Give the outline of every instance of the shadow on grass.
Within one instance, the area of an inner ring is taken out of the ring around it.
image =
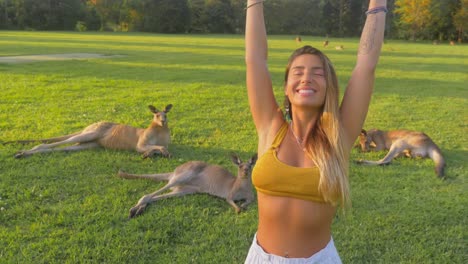
[[[70,69],[69,73],[65,78],[95,77],[96,86],[100,82],[107,83],[109,78],[109,72],[118,73],[119,77],[112,77],[113,82],[130,81],[137,81],[141,82],[148,81],[154,82],[160,84],[177,82],[177,87],[168,89],[180,90],[201,81],[206,86],[210,85],[217,86],[220,84],[225,84],[245,86],[245,69],[236,70],[228,69],[212,69],[209,60],[204,62],[200,61],[191,70],[188,66],[182,69],[176,70],[160,64],[156,65],[146,65],[143,71],[141,66],[106,64],[99,64],[99,70],[96,70],[96,64],[91,61],[73,61],[69,62],[61,62],[35,63],[15,69],[15,73],[11,73],[12,79],[15,74],[37,76],[37,74],[58,76],[57,72],[61,72],[65,66],[63,64],[70,64]],[[379,77],[376,84],[387,89],[377,89],[376,92],[422,97],[426,96],[431,97],[449,97],[458,96],[464,87],[462,82],[455,82],[449,79],[446,81],[431,80],[429,86],[421,86],[421,83],[427,83],[427,79],[417,78],[400,78],[396,76],[387,78],[383,77]],[[232,62],[225,62],[219,65],[242,65],[240,60],[234,63]],[[211,62],[222,58],[222,56],[212,56]],[[196,67],[204,64],[210,66],[205,69]],[[445,67],[442,71],[451,72],[450,67]],[[79,71],[73,71],[75,67],[79,68]],[[171,65],[171,62],[164,62],[167,65]],[[459,64],[456,68],[463,68]],[[384,68],[391,69],[390,65]],[[176,64],[179,62],[172,62]]]

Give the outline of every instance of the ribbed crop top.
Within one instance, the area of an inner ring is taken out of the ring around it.
[[[324,197],[318,188],[320,177],[320,172],[317,167],[305,168],[296,167],[288,165],[278,159],[276,151],[287,133],[289,124],[285,122],[277,133],[271,146],[257,161],[252,173],[252,181],[257,191],[268,195],[290,197],[311,201],[325,203]]]

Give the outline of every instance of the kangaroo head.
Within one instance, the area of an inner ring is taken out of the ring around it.
[[[359,137],[359,143],[363,152],[366,152],[370,150],[370,145],[372,141],[372,139],[370,135],[366,130],[362,129],[360,134]]]
[[[359,141],[361,148],[362,151],[365,152],[370,151],[372,147],[376,147],[376,145],[379,140],[379,136],[382,132],[381,130],[375,129],[365,130],[363,128],[359,137]]]
[[[231,157],[232,162],[238,166],[238,177],[241,178],[246,179],[250,179],[252,170],[257,160],[257,154],[254,154],[248,161],[244,162],[235,154],[232,154]]]
[[[153,119],[153,123],[154,123],[160,126],[166,126],[167,124],[167,115],[166,115],[170,110],[172,108],[172,104],[168,104],[163,111],[161,111],[156,108],[152,105],[150,105],[148,106],[150,110],[153,114],[154,115]]]

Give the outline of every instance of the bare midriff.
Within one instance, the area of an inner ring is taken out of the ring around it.
[[[280,256],[292,258],[307,258],[313,255],[325,247],[329,242],[331,238],[331,225],[337,209],[330,204],[307,201],[289,197],[273,196],[258,192],[258,204],[259,224],[257,232],[257,240],[259,245],[268,253]]]

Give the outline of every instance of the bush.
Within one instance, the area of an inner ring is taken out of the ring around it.
[[[79,32],[82,32],[87,31],[86,23],[82,21],[77,21],[77,22],[75,26],[75,30]]]

